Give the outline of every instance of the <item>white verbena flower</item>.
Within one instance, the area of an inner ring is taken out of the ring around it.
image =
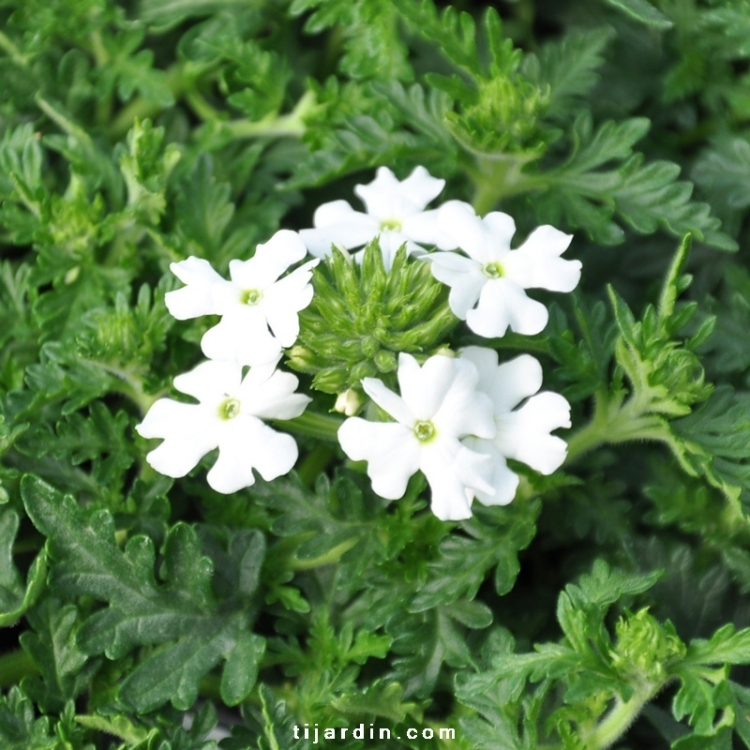
[[[568,247],[572,238],[547,224],[534,230],[519,248],[511,251],[510,243],[515,231],[515,222],[506,214],[494,211],[483,218],[476,215],[471,205],[458,201],[449,201],[439,209],[439,227],[454,236],[457,246],[470,257],[451,252],[437,252],[424,257],[431,262],[434,278],[450,286],[449,306],[457,317],[466,321],[471,330],[485,338],[504,336],[508,327],[519,334],[530,335],[540,333],[548,322],[548,312],[544,305],[527,297],[524,290],[534,288],[565,292],[572,291],[578,284],[581,272],[581,262],[564,260],[559,257]]]
[[[490,439],[472,436],[465,438],[462,442],[474,451],[491,457],[494,469],[492,481],[494,493],[487,493],[480,489],[475,492],[477,498],[486,505],[504,505],[513,501],[520,478],[507,466],[506,458],[510,458],[524,463],[544,475],[549,475],[561,466],[567,456],[567,444],[560,438],[550,434],[552,430],[571,427],[569,402],[562,396],[552,392],[537,393],[542,384],[542,367],[538,360],[526,354],[499,365],[497,351],[482,347],[468,347],[460,351],[460,359],[474,364],[479,374],[478,389],[489,396],[493,405],[492,413],[496,429],[496,435]],[[516,408],[524,399],[528,399],[520,408]]]
[[[277,361],[282,348],[293,346],[299,333],[298,312],[308,306],[313,296],[313,289],[310,283],[311,270],[319,261],[314,259],[280,279],[288,268],[305,257],[307,249],[298,234],[289,230],[280,230],[265,243],[258,245],[254,256],[246,261],[233,260],[229,262],[230,281],[221,277],[206,260],[193,257],[170,266],[172,271],[187,286],[165,294],[166,305],[172,315],[181,320],[209,314],[222,315],[221,321],[204,334],[201,344],[204,354],[211,359],[236,360],[242,364],[253,365]]]
[[[394,394],[379,379],[367,378],[362,380],[364,391],[396,422],[372,422],[356,417],[347,419],[339,429],[338,436],[343,449],[351,459],[368,461],[368,472],[374,491],[386,499],[397,499],[403,496],[409,478],[420,469],[425,474],[432,491],[432,510],[441,520],[460,520],[471,516],[468,498],[476,491],[491,495],[494,491],[489,481],[492,469],[490,460],[461,443],[461,438],[472,434],[488,439],[494,437],[496,430],[492,417],[492,406],[488,397],[477,391],[478,372],[471,362],[438,355],[430,357],[421,368],[412,355],[401,353],[397,374],[401,395]]]
[[[315,212],[313,220],[315,229],[301,229],[300,234],[311,254],[320,258],[330,255],[333,244],[348,250],[362,246],[378,236],[386,270],[391,268],[397,250],[405,243],[409,254],[423,253],[424,249],[417,243],[447,249],[456,248],[456,243],[438,228],[436,210],[425,211],[426,206],[443,190],[445,181],[431,176],[424,167],[416,167],[405,180],[399,182],[391,170],[382,166],[377,171],[375,180],[367,185],[357,185],[354,190],[365,204],[366,213],[355,211],[347,201],[339,200],[323,204]]]
[[[299,383],[294,375],[276,370],[275,364],[251,368],[243,380],[241,363],[227,361],[207,361],[173,380],[176,389],[197,399],[199,404],[187,404],[164,398],[155,402],[136,429],[144,438],[163,438],[164,442],[146,456],[148,463],[160,473],[176,478],[184,476],[193,469],[204,455],[218,447],[218,459],[207,475],[208,484],[218,492],[228,494],[255,483],[253,468],[268,482],[290,471],[298,457],[297,444],[291,436],[276,431],[264,423],[262,419],[290,419],[300,415],[311,399],[294,391]]]

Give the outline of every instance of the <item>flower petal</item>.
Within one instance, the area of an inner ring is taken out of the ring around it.
[[[451,238],[459,248],[465,252],[473,259],[482,265],[494,261],[500,260],[509,250],[509,244],[505,244],[505,233],[497,238],[493,233],[493,227],[500,222],[491,221],[487,224],[475,213],[473,207],[466,203],[456,200],[447,202],[439,208],[438,225],[441,231]],[[513,219],[506,217],[511,223]]]
[[[530,398],[521,408],[506,415],[498,425],[498,433],[494,442],[498,449],[506,456],[522,462],[542,474],[549,475],[562,465],[567,455],[567,444],[560,438],[549,434],[552,430],[570,427],[570,405],[564,397],[556,393],[544,392]]]
[[[213,300],[211,289],[214,284],[226,284],[225,280],[220,276],[206,260],[192,256],[185,260],[170,265],[171,271],[187,286],[165,294],[165,303],[171,315],[179,320],[183,320],[218,313]]]
[[[482,290],[477,308],[469,311],[466,318],[469,328],[479,335],[489,338],[503,336],[509,326],[513,331],[525,335],[535,335],[543,330],[548,320],[548,313],[544,305],[527,297],[522,288],[509,279],[501,278],[488,281]]]
[[[254,483],[253,469],[257,470],[265,480],[269,481],[290,471],[296,461],[298,454],[296,443],[291,436],[277,432],[255,417],[247,415],[242,415],[225,423],[219,444],[219,457],[207,476],[208,483],[214,490],[226,494],[235,492]]]
[[[478,390],[479,373],[472,362],[462,359],[453,359],[454,378],[432,419],[439,434],[445,434],[458,438],[469,435],[485,438],[493,438],[497,432],[493,414],[493,406],[489,396]],[[427,361],[424,370],[432,360]]]
[[[331,248],[333,244],[349,249],[363,245],[375,237],[380,232],[380,223],[376,218],[354,210],[349,203],[343,200],[338,200],[321,205],[315,212],[313,221],[315,229],[304,229],[299,232],[301,238],[310,253],[320,259],[331,254]]]
[[[503,260],[503,267],[507,276],[524,288],[544,288],[552,291],[571,292],[578,284],[581,273],[581,262],[577,260],[565,260],[559,257],[567,248],[573,237],[563,233],[553,227],[546,225],[535,229],[522,246],[508,254]]]
[[[206,357],[217,360],[235,360],[241,364],[254,366],[264,364],[278,359],[282,348],[279,342],[270,332],[264,314],[256,307],[245,307],[225,315],[219,323],[204,334],[201,341],[201,347]]]
[[[313,286],[309,283],[312,276],[312,267],[320,261],[315,260],[297,269],[274,284],[267,289],[259,306],[267,318],[268,324],[281,345],[288,348],[294,344],[299,334],[299,319],[298,312],[309,305],[313,296]]]
[[[419,468],[420,447],[417,440],[410,429],[398,423],[382,423],[370,422],[357,417],[346,419],[338,431],[338,438],[343,450],[352,460],[368,460],[367,474],[371,478],[373,490],[380,496],[387,499],[397,499],[403,496],[409,479]]]
[[[241,384],[238,392],[242,413],[251,415],[265,419],[292,419],[303,413],[307,405],[312,399],[302,394],[295,393],[299,381],[295,375],[277,370],[271,373],[261,368],[252,367]]]
[[[475,452],[489,456],[492,462],[492,474],[490,481],[494,489],[494,494],[489,494],[481,490],[474,490],[475,497],[485,505],[507,505],[514,499],[519,483],[519,476],[508,468],[505,458],[492,441],[473,437],[467,437],[462,441],[465,446]]]
[[[454,359],[446,356],[438,355],[429,358],[421,368],[413,356],[402,352],[399,356],[399,362],[397,374],[401,395],[409,410],[417,420],[431,420],[438,411],[447,392],[451,388],[456,377],[456,363]]]
[[[151,406],[142,423],[136,426],[137,433],[146,438],[163,438],[165,442],[147,454],[146,461],[159,473],[175,478],[184,476],[195,467],[203,456],[217,447],[220,428],[219,420],[201,406],[180,403],[170,399],[160,399]]]
[[[424,167],[417,167],[403,182],[399,182],[392,171],[384,166],[377,170],[375,179],[369,184],[355,186],[354,192],[361,198],[366,207],[367,213],[381,221],[390,220],[402,220],[406,217],[418,213],[441,192],[446,181],[431,177]]]
[[[465,320],[468,312],[478,301],[482,289],[489,279],[482,273],[480,264],[473,260],[452,252],[437,252],[425,256],[424,260],[430,262],[433,276],[439,281],[451,287],[449,295],[449,305],[453,313],[461,320]]]
[[[532,355],[524,354],[499,366],[497,351],[483,347],[470,346],[460,350],[460,358],[472,361],[479,373],[478,389],[488,395],[493,403],[495,415],[502,415],[512,410],[524,399],[537,393],[542,384],[543,373],[541,365]]]
[[[416,419],[412,411],[401,396],[398,395],[386,387],[380,380],[373,378],[364,378],[361,382],[364,391],[377,405],[398,422],[412,429]]]
[[[492,495],[494,491],[489,481],[492,467],[490,459],[465,447],[456,440],[443,440],[438,439],[424,447],[421,453],[420,467],[429,482],[431,490],[431,508],[434,514],[442,520],[461,520],[472,516],[467,495],[480,490]]]
[[[418,243],[435,246],[441,250],[452,250],[456,248],[457,244],[452,236],[443,231],[438,224],[439,209],[417,213],[406,217],[402,221],[402,231],[405,236]]]
[[[243,290],[255,289],[264,291],[279,278],[289,267],[303,259],[307,253],[305,244],[297,232],[282,229],[278,231],[265,243],[258,245],[254,255],[251,259],[244,261],[234,260],[229,262],[231,280]]]
[[[242,378],[242,366],[235,361],[208,361],[200,364],[190,372],[179,375],[174,378],[174,387],[181,392],[194,397],[202,403],[206,403],[212,406],[228,395],[233,395],[238,391]]]

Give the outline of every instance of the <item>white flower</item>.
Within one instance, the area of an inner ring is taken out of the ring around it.
[[[254,257],[246,261],[232,260],[229,264],[231,281],[227,281],[216,272],[207,261],[193,257],[171,265],[171,270],[187,286],[165,294],[165,302],[171,314],[179,320],[210,314],[222,315],[222,321],[205,333],[201,343],[204,354],[211,359],[236,360],[242,364],[253,365],[277,361],[282,349],[293,345],[299,333],[298,312],[308,306],[312,298],[311,269],[318,261],[311,261],[280,279],[290,266],[304,258],[307,250],[298,234],[288,230],[279,230],[267,243],[258,245]]]
[[[420,469],[425,474],[432,491],[432,511],[442,520],[459,520],[471,516],[468,500],[473,492],[494,493],[489,479],[492,469],[490,460],[461,444],[460,439],[470,434],[492,439],[496,430],[492,417],[492,406],[488,397],[477,391],[478,372],[471,362],[438,355],[430,357],[421,368],[412,355],[401,353],[399,359],[398,375],[401,397],[388,389],[379,379],[366,378],[361,382],[365,391],[396,422],[372,422],[356,417],[347,419],[339,429],[338,436],[343,449],[352,460],[366,460],[374,491],[386,499],[397,499],[403,496],[409,478]]]
[[[422,167],[416,167],[406,179],[399,182],[391,170],[382,166],[377,171],[375,180],[367,185],[356,185],[355,192],[365,204],[366,213],[355,211],[347,201],[339,200],[323,204],[315,212],[313,221],[315,229],[301,229],[300,234],[311,254],[320,258],[331,254],[332,243],[348,250],[359,247],[378,236],[386,270],[390,269],[397,250],[405,243],[409,254],[425,252],[417,243],[438,247],[445,250],[455,248],[457,244],[437,228],[437,210],[423,210],[443,189],[445,181],[433,177]]]
[[[298,451],[295,440],[290,436],[276,431],[264,424],[263,419],[290,419],[301,414],[311,399],[295,392],[298,382],[296,376],[276,370],[273,365],[253,367],[243,379],[241,363],[226,361],[208,361],[199,365],[193,370],[174,379],[174,388],[199,400],[198,405],[182,403],[169,399],[160,399],[154,403],[137,430],[144,438],[163,438],[164,442],[146,456],[148,463],[160,473],[173,477],[182,477],[195,467],[203,456],[218,447],[218,459],[207,475],[209,485],[218,492],[229,494],[254,483],[253,468],[269,481],[290,471],[297,459]]]
[[[494,493],[486,493],[482,490],[476,491],[477,498],[484,504],[502,505],[512,502],[519,482],[518,476],[507,467],[506,458],[517,460],[548,476],[562,465],[568,452],[565,440],[550,434],[552,430],[571,427],[569,402],[562,396],[551,392],[537,393],[542,384],[542,367],[534,357],[525,354],[499,366],[497,351],[482,347],[467,347],[460,352],[461,360],[473,362],[479,373],[478,389],[488,395],[493,403],[493,416],[497,432],[491,440],[477,436],[464,438],[464,444],[473,450],[491,457],[495,468],[492,482]],[[524,399],[528,399],[520,408],[515,409]]]
[[[515,231],[515,222],[505,213],[493,212],[481,219],[469,204],[451,200],[439,209],[439,227],[456,238],[456,243],[469,257],[454,253],[440,252],[424,257],[431,262],[433,275],[440,281],[450,286],[449,304],[456,317],[466,321],[471,330],[484,337],[501,337],[509,327],[518,334],[533,335],[542,331],[548,322],[548,313],[544,305],[527,297],[524,289],[541,288],[553,291],[570,292],[578,285],[581,272],[580,260],[567,261],[559,257],[568,247],[572,238],[549,225],[538,227],[518,249],[510,250],[510,243]]]

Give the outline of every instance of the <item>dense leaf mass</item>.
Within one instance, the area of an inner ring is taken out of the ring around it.
[[[750,748],[750,223],[750,4],[731,0],[165,0],[3,0],[0,7],[0,563],[0,749],[5,750],[335,750],[454,748],[458,750],[602,750],[613,747],[695,750]],[[515,219],[519,246],[535,227],[550,225],[574,237],[565,257],[583,261],[583,279],[573,295],[529,294],[549,308],[549,323],[538,335],[480,339],[454,313],[456,299],[414,248],[395,251],[390,269],[373,238],[356,262],[339,246],[312,271],[313,301],[299,313],[299,337],[282,359],[314,401],[302,417],[271,422],[298,437],[299,459],[293,473],[223,496],[203,481],[214,452],[178,480],[158,475],[145,459],[154,446],[134,429],[157,400],[178,395],[171,381],[200,362],[200,341],[217,316],[174,320],[164,302],[180,286],[169,266],[194,256],[227,278],[232,260],[246,260],[279,229],[309,229],[318,206],[346,201],[383,166],[402,181],[420,165],[445,183],[438,201],[468,200],[479,215],[503,211]],[[412,476],[402,499],[387,503],[372,491],[363,462],[347,460],[336,441],[342,413],[384,418],[361,384],[369,376],[396,390],[399,354],[425,359],[480,344],[494,348],[502,364],[527,352],[542,362],[545,390],[563,394],[573,406],[565,464],[546,476],[509,457],[519,488],[509,506],[473,504],[471,519],[444,523],[430,512],[430,491],[421,472]]]

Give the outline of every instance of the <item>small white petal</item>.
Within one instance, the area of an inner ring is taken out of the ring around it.
[[[413,356],[406,353],[400,353],[397,375],[402,398],[411,412],[417,420],[431,420],[439,409],[446,394],[452,386],[456,376],[455,360],[449,357],[435,356],[429,358],[421,368]]]
[[[402,245],[407,244],[407,254],[410,254],[410,250],[421,249],[411,241],[406,235],[398,231],[381,231],[379,235],[379,244],[381,251],[385,270],[388,271],[392,268],[395,257]],[[362,257],[358,259],[361,263],[363,259],[363,253]]]
[[[242,413],[251,415],[265,419],[291,419],[301,415],[312,399],[302,394],[295,393],[298,383],[297,377],[288,372],[276,371],[269,373],[266,369],[252,367],[243,381],[238,392]]]
[[[343,450],[352,460],[368,460],[367,472],[372,482],[373,490],[383,498],[395,500],[400,498],[404,495],[409,478],[419,469],[419,457],[420,453],[418,441],[410,429],[399,423],[382,423],[370,422],[357,417],[346,419],[338,431],[338,438]]]
[[[246,261],[232,260],[229,265],[232,281],[242,289],[247,290],[255,289],[263,291],[272,284],[291,266],[304,258],[307,253],[305,244],[298,233],[288,230],[279,230],[265,243],[257,246],[254,256]]]
[[[449,295],[449,305],[453,313],[461,320],[465,320],[468,312],[478,301],[482,289],[488,280],[481,270],[481,266],[478,262],[455,253],[445,252],[438,252],[425,256],[424,260],[430,263],[433,276],[439,281],[451,287]]]
[[[491,225],[486,225],[469,204],[459,201],[448,201],[439,208],[438,225],[441,231],[453,239],[456,245],[474,260],[483,265],[501,259],[508,251],[510,246],[503,243],[503,237],[495,238]]]
[[[268,481],[289,472],[296,461],[298,454],[296,443],[291,436],[277,432],[255,417],[242,414],[234,419],[226,421],[223,426],[219,447],[219,457],[207,476],[208,483],[214,490],[226,494],[230,494],[255,483],[254,468]]]
[[[267,289],[259,306],[267,318],[268,324],[281,345],[288,348],[294,344],[299,334],[299,319],[298,312],[308,306],[312,300],[313,294],[313,288],[310,282],[312,274],[311,268],[319,261],[315,260],[294,271]]]
[[[181,392],[194,397],[202,402],[217,403],[225,396],[236,393],[242,379],[242,366],[235,361],[207,361],[200,364],[191,371],[177,376],[174,380],[174,387]]]
[[[466,318],[469,328],[477,334],[487,338],[503,336],[509,326],[513,331],[525,335],[535,335],[543,330],[548,320],[548,313],[544,305],[527,297],[522,288],[508,278],[492,279],[483,287],[477,308],[469,311]]]
[[[218,414],[214,417],[201,406],[185,404],[168,399],[160,399],[152,405],[141,424],[136,427],[137,433],[146,438],[161,438],[165,441],[146,456],[147,462],[156,470],[164,475],[176,478],[184,476],[193,469],[204,455],[218,446],[219,426]]]
[[[435,246],[441,250],[452,250],[456,248],[457,244],[452,236],[442,231],[438,223],[439,209],[420,212],[406,217],[402,220],[402,233],[413,241],[430,246]]]
[[[564,440],[549,434],[552,430],[570,427],[570,405],[563,396],[549,392],[543,392],[531,398],[519,409],[504,416],[498,426],[498,433],[494,443],[504,455],[525,463],[542,474],[549,475],[562,465],[567,455],[567,446]]]
[[[217,283],[225,283],[224,279],[214,270],[208,261],[192,256],[186,260],[169,265],[171,270],[186,286],[178,290],[168,292],[165,296],[165,303],[171,315],[179,320],[183,320],[217,313],[212,297],[211,286]]]
[[[503,258],[503,267],[506,275],[524,288],[544,288],[552,291],[571,292],[578,284],[581,273],[581,262],[577,260],[565,260],[559,257],[569,245],[573,236],[565,234],[550,226],[546,225],[534,230],[523,245]]]
[[[413,207],[414,212],[422,211],[428,204],[438,196],[445,186],[445,180],[433,177],[429,173],[423,166],[417,166],[408,177],[399,184],[398,191],[404,202],[408,201]]]
[[[302,240],[311,254],[319,258],[330,256],[333,244],[348,249],[355,248],[365,244],[380,233],[380,222],[376,218],[354,210],[347,201],[339,200],[324,204],[317,209],[314,215],[314,229],[302,229],[299,234]]]
[[[420,467],[429,482],[431,490],[431,508],[434,514],[442,520],[461,520],[472,516],[466,490],[474,492],[478,490],[493,494],[494,490],[489,482],[492,466],[488,457],[474,452],[454,440],[443,440],[439,438],[423,449],[420,461]]]
[[[494,489],[494,494],[489,494],[481,490],[474,491],[475,497],[485,505],[507,505],[514,499],[519,483],[519,476],[509,469],[505,458],[491,440],[484,440],[479,438],[467,437],[462,441],[465,446],[476,452],[490,457],[492,464],[492,475],[490,481]]]
[[[537,393],[542,384],[543,374],[541,364],[532,355],[524,354],[498,366],[497,351],[483,347],[472,346],[461,349],[460,358],[472,361],[479,373],[478,388],[492,399],[495,414],[503,414],[513,409],[524,399]]]
[[[492,212],[483,217],[483,224],[492,236],[494,240],[495,245],[501,248],[503,255],[509,249],[513,237],[516,231],[516,226],[513,218],[507,214],[500,212]]]
[[[450,388],[445,394],[437,410],[432,418],[439,434],[446,433],[458,438],[467,435],[473,435],[484,438],[493,438],[497,432],[493,416],[493,405],[488,395],[478,390],[479,373],[476,368],[470,361],[461,359],[451,359],[454,371],[454,378]],[[439,357],[431,357],[425,365],[425,369],[429,363]]]
[[[399,182],[391,170],[385,167],[381,167],[377,170],[375,179],[367,185],[356,185],[354,191],[364,202],[368,214],[375,216],[380,220],[402,220],[406,217],[422,211],[443,189],[445,181],[430,176],[426,169],[418,166],[403,182]]]
[[[201,347],[206,357],[217,360],[235,360],[241,364],[254,366],[278,360],[282,348],[279,342],[270,332],[264,314],[256,307],[241,308],[225,315],[219,323],[204,334],[201,341]]]
[[[373,378],[364,378],[361,382],[364,391],[377,405],[398,422],[412,429],[416,418],[413,413],[402,397],[396,394],[385,386],[380,380]]]

